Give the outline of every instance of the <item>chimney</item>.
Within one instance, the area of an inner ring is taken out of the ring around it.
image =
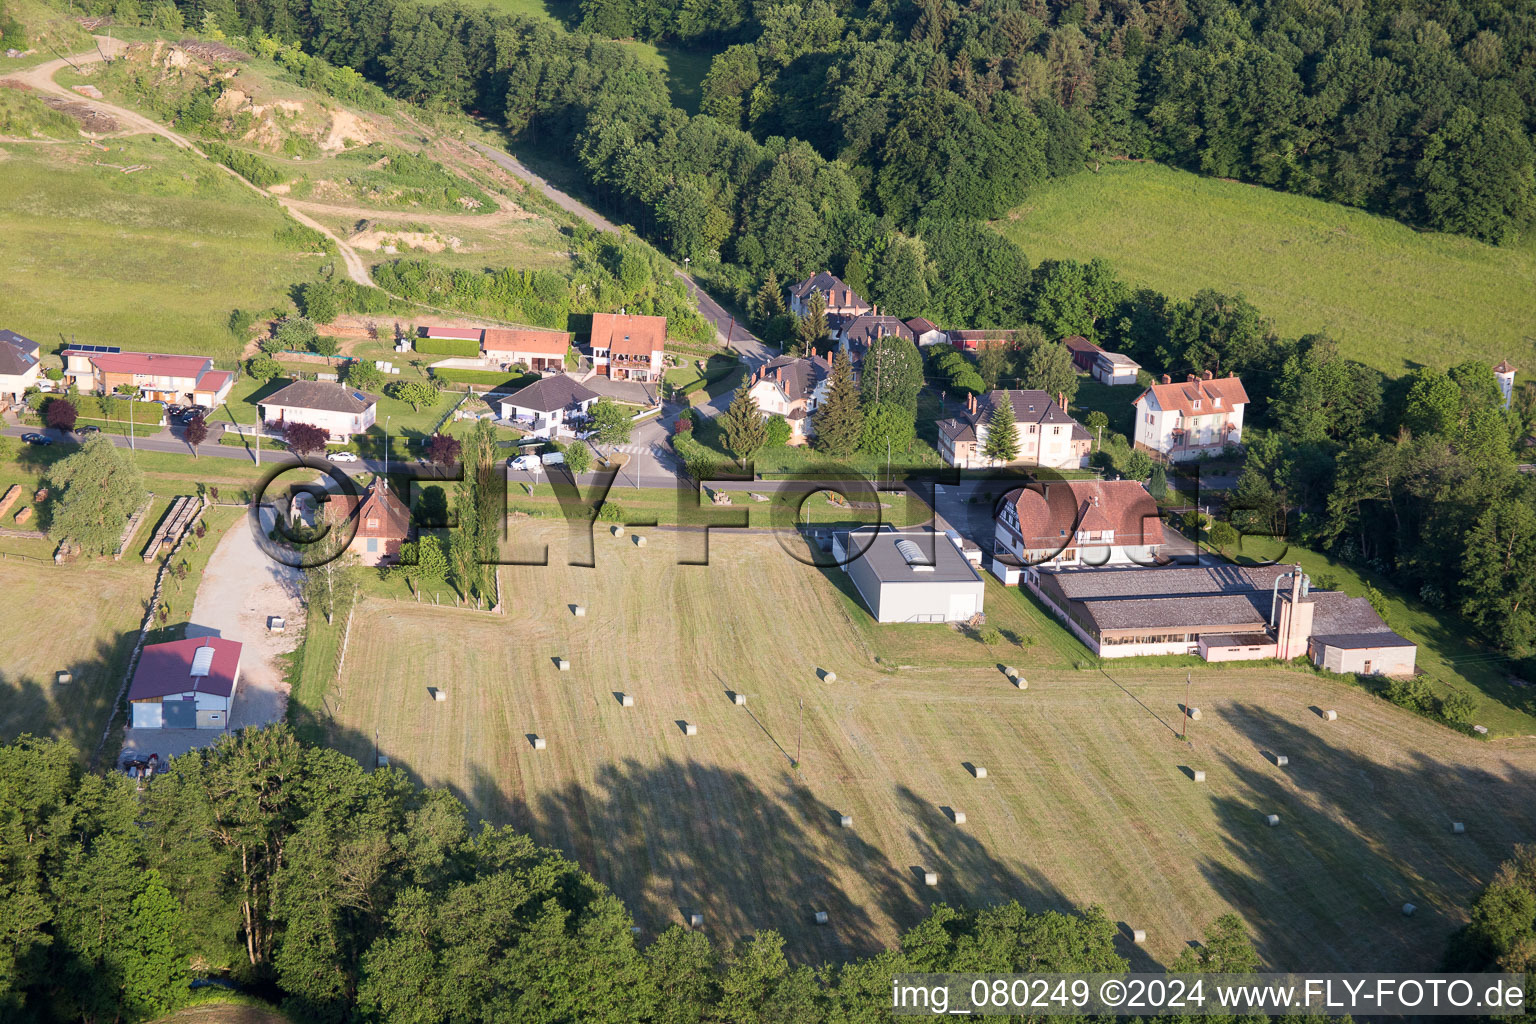
[[[1213,372],[1208,369],[1202,374],[1202,379],[1208,381],[1213,379]]]
[[[1171,375],[1164,373],[1161,378],[1161,383],[1165,385],[1171,383]]]
[[[1194,373],[1189,373],[1187,376],[1187,382],[1197,382],[1197,377]]]
[[[1060,409],[1065,410],[1066,404],[1064,392],[1059,391],[1057,397],[1057,404]]]

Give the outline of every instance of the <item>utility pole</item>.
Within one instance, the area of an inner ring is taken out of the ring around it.
[[[1184,714],[1184,722],[1182,734],[1183,738],[1187,739],[1190,709],[1189,701],[1190,697],[1191,673],[1187,669],[1186,678],[1186,690],[1185,701],[1183,706]]]

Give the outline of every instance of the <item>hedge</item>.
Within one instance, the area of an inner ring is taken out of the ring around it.
[[[489,371],[434,368],[431,372],[434,377],[447,382],[456,383],[489,385],[494,388],[503,385],[519,387],[525,382],[531,382],[538,379],[538,375],[513,371]]]
[[[283,175],[264,159],[251,153],[239,150],[220,142],[201,142],[204,152],[213,159],[260,187],[265,188],[283,181]]]
[[[434,338],[418,338],[414,339],[414,350],[420,353],[464,357],[476,357],[480,355],[480,342],[473,340]]]

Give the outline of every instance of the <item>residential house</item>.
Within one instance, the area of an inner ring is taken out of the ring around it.
[[[961,415],[939,422],[939,453],[949,465],[964,469],[987,468],[1002,465],[986,456],[984,451],[994,408],[1004,401],[1013,412],[1019,455],[1008,465],[1037,466],[1058,469],[1076,469],[1085,466],[1092,442],[1089,433],[1071,418],[1046,392],[1038,390],[995,390],[982,397],[970,396]]]
[[[227,730],[239,681],[242,645],[238,642],[213,635],[144,646],[129,689],[130,726],[135,729],[173,728]]]
[[[1073,335],[1062,339],[1062,343],[1067,349],[1071,356],[1074,367],[1080,372],[1086,373],[1091,372],[1097,356],[1105,350],[1082,335]]]
[[[376,423],[377,397],[342,384],[322,381],[295,381],[257,403],[265,426],[280,433],[288,424],[300,423],[318,427],[326,431],[332,441],[346,442],[354,435],[365,432]]]
[[[967,329],[947,331],[947,342],[957,349],[970,353],[978,352],[981,348],[994,342],[1000,342],[1011,346],[1016,340],[1017,332],[1012,330]]]
[[[926,318],[919,317],[906,320],[905,324],[912,333],[915,343],[920,347],[947,342],[947,334]]]
[[[570,345],[570,333],[559,331],[531,329],[504,329],[488,328],[483,332],[482,355],[485,360],[505,368],[521,366],[537,372],[562,371]]]
[[[326,502],[326,514],[336,528],[347,528],[348,523],[355,523],[355,530],[346,550],[355,555],[363,565],[374,566],[398,563],[402,545],[410,538],[411,516],[406,504],[389,488],[387,480],[382,476],[376,476],[363,495],[331,495]]]
[[[1185,382],[1173,383],[1168,375],[1164,375],[1161,382],[1146,389],[1135,401],[1137,412],[1134,446],[1155,456],[1172,461],[1188,460],[1241,443],[1244,409],[1249,399],[1238,377],[1215,378],[1209,370],[1200,376],[1189,374]]]
[[[1076,566],[1156,565],[1165,538],[1157,503],[1141,483],[1134,481],[1071,480],[1036,483],[1006,493],[995,519],[992,572],[1010,586],[1042,569]]]
[[[1197,654],[1209,661],[1307,658],[1329,671],[1375,675],[1412,676],[1417,645],[1389,629],[1366,599],[1314,588],[1299,566],[1255,566],[1215,565],[1197,567],[1042,569],[1025,582],[1092,652],[1106,658],[1170,654]]]
[[[28,389],[38,385],[40,366],[40,348],[37,343],[13,331],[0,329],[0,402],[10,402],[19,403]]]
[[[826,302],[826,313],[831,317],[853,318],[870,311],[872,307],[839,278],[827,271],[820,271],[811,277],[789,288],[789,310],[799,316],[808,315],[811,292],[820,291]]]
[[[765,418],[775,415],[783,416],[791,427],[790,444],[805,444],[812,433],[810,416],[825,398],[830,380],[830,360],[820,356],[808,358],[778,357],[758,368],[750,390]]]
[[[893,336],[915,342],[915,335],[905,322],[894,316],[880,314],[876,311],[856,317],[844,324],[840,332],[833,336],[840,342],[842,349],[850,354],[850,358],[860,360],[876,340],[882,337]]]
[[[500,400],[502,418],[536,436],[552,438],[573,433],[574,425],[583,422],[592,406],[601,396],[570,375],[558,374],[541,379]]]
[[[980,574],[947,536],[928,529],[900,530],[887,526],[860,528],[833,536],[832,551],[836,563],[849,575],[860,597],[879,623],[942,622],[964,622],[983,612],[985,584]]]
[[[1123,354],[1100,351],[1095,358],[1091,372],[1094,378],[1104,384],[1113,386],[1137,384],[1141,365]]]
[[[235,378],[231,371],[215,370],[210,357],[132,352],[97,346],[66,348],[62,354],[65,361],[65,377],[83,393],[112,394],[122,387],[137,387],[140,399],[178,405],[198,405],[213,409],[225,403]]]
[[[660,381],[664,370],[666,317],[619,314],[593,314],[589,346],[593,365],[597,372],[615,379],[626,379],[649,382]]]

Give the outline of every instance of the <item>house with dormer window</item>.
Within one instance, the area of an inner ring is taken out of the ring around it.
[[[1010,466],[1039,466],[1058,469],[1078,469],[1086,465],[1091,445],[1091,435],[1042,390],[996,390],[982,396],[969,395],[961,416],[939,421],[939,453],[949,465],[964,469],[991,468],[1000,464],[986,456],[985,451],[993,410],[1000,405],[1012,412],[1019,452]]]
[[[1135,400],[1136,412],[1135,447],[1159,458],[1170,461],[1183,461],[1241,444],[1244,410],[1249,399],[1240,380],[1234,375],[1216,379],[1209,370],[1202,375],[1189,374],[1185,382],[1175,384],[1167,374],[1158,383],[1148,388]]]
[[[1145,487],[1137,481],[1078,480],[1041,482],[1006,493],[996,515],[991,569],[1005,583],[1012,584],[1042,568],[1157,564],[1164,541],[1164,532],[1157,504]]]

